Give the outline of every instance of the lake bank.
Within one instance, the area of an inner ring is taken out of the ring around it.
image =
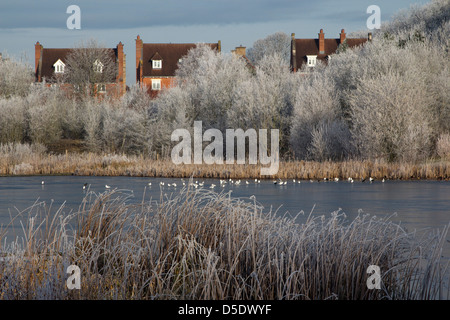
[[[193,177],[198,178],[262,179],[266,178],[275,179],[323,180],[324,178],[333,179],[337,178],[347,180],[349,176],[356,180],[367,179],[371,177],[378,180],[384,179],[397,180],[450,180],[450,160],[432,160],[421,163],[392,163],[381,160],[349,160],[340,162],[292,161],[280,161],[278,174],[271,176],[261,176],[260,169],[265,166],[244,164],[226,165],[208,164],[177,165],[172,162],[170,158],[155,160],[141,156],[109,154],[81,153],[50,154],[40,151],[35,151],[31,150],[14,150],[0,154],[0,176],[56,175],[97,176],[123,176],[146,177],[185,178]]]

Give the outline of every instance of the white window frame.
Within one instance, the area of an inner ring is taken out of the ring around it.
[[[310,67],[315,67],[317,62],[317,55],[308,55],[306,56],[307,58],[307,66]]]
[[[101,73],[103,72],[103,69],[104,65],[97,59],[93,64],[93,66],[94,72]]]
[[[162,60],[152,60],[152,68],[155,69],[161,69],[162,67]]]
[[[157,91],[161,90],[161,79],[152,79],[151,82],[151,89]]]
[[[59,58],[58,61],[55,62],[53,66],[54,68],[54,72],[60,74],[64,73],[65,65]]]

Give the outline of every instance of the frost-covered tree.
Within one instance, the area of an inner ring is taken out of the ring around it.
[[[351,152],[350,137],[350,133],[347,125],[343,118],[339,102],[337,91],[333,79],[325,76],[321,73],[313,73],[308,75],[300,85],[298,89],[293,115],[290,137],[290,142],[296,156],[301,159],[328,160],[326,159],[338,160],[348,156]]]
[[[177,72],[177,81],[180,87],[187,95],[187,102],[186,117],[192,122],[195,120],[202,120],[205,128],[209,127],[213,127],[221,130],[226,128],[227,122],[227,111],[232,107],[235,88],[239,86],[243,82],[251,77],[251,75],[244,60],[234,55],[225,55],[212,49],[205,45],[200,45],[190,51],[182,61]],[[170,97],[164,97],[166,101]],[[177,99],[178,92],[175,96]]]
[[[426,90],[423,81],[412,76],[402,75],[394,71],[387,74],[362,81],[352,93],[350,100],[352,108],[353,137],[363,157],[378,158],[393,160],[406,160],[410,161],[421,160],[429,156],[431,149],[431,138],[430,115],[425,106],[430,105],[432,98]]]
[[[283,32],[277,32],[262,39],[260,39],[254,42],[253,47],[248,49],[247,57],[256,65],[260,65],[262,59],[266,56],[277,54],[288,64],[290,60],[290,48],[291,40],[290,36]]]
[[[29,92],[31,84],[35,81],[34,77],[33,72],[31,67],[23,61],[10,57],[4,54],[0,60],[0,97],[25,96]]]
[[[289,66],[277,53],[263,57],[260,65],[255,68],[255,75],[236,86],[232,107],[228,111],[228,126],[234,128],[274,129],[278,129],[280,134],[280,149],[282,153],[286,152],[289,148],[289,135],[292,112],[295,96],[295,89],[298,85],[299,79],[298,75],[290,73]]]

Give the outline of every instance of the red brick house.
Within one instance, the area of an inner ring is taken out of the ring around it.
[[[305,65],[309,67],[314,67],[317,61],[319,60],[327,63],[330,58],[330,56],[336,52],[339,46],[345,42],[349,48],[351,48],[362,45],[366,42],[371,40],[371,34],[370,32],[368,38],[347,38],[344,29],[342,29],[339,38],[326,38],[322,28],[317,39],[295,39],[295,33],[292,33],[291,48],[291,69],[294,73]]]
[[[35,45],[35,72],[36,82],[43,82],[44,80],[50,85],[54,84],[58,74],[63,74],[67,56],[75,49],[69,48],[45,48],[38,41]],[[97,94],[105,94],[107,93],[114,96],[122,96],[126,91],[126,56],[123,49],[123,45],[121,42],[114,48],[109,48],[108,50],[111,57],[116,63],[117,68],[116,77],[116,81],[112,83],[105,83],[97,84]],[[66,84],[61,84],[62,88],[69,90],[70,85]],[[94,67],[101,67],[101,62]]]
[[[150,95],[154,97],[163,89],[175,85],[175,72],[178,67],[178,63],[183,57],[187,55],[188,51],[197,45],[193,43],[144,43],[138,34],[136,41],[136,81],[141,87],[146,86]],[[220,40],[216,43],[207,43],[214,50],[221,51],[221,44]]]

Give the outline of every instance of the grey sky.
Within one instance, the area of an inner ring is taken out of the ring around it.
[[[120,40],[124,44],[127,57],[127,84],[134,84],[135,47],[134,40],[139,33],[145,42],[213,42],[222,41],[222,51],[227,52],[239,45],[251,47],[254,41],[281,30],[288,34],[295,32],[298,38],[315,38],[322,27],[326,37],[337,37],[343,27],[347,32],[365,30],[368,16],[366,10],[369,5],[375,4],[381,8],[382,20],[389,20],[393,14],[416,3],[421,4],[428,1],[402,0],[309,0],[166,0],[121,0],[0,0],[0,51],[16,56],[26,56],[27,61],[33,61],[34,45],[38,40],[45,47],[70,47],[82,39],[95,38],[108,47],[114,47]],[[67,7],[74,4],[81,8],[81,30],[67,30],[66,21],[69,16],[66,12]]]

